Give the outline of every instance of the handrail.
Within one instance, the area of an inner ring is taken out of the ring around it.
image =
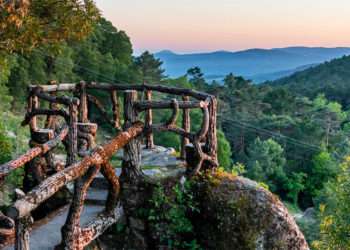
[[[58,145],[58,143],[59,143],[64,140],[68,133],[68,127],[66,127],[62,129],[57,137],[41,145],[35,147],[27,151],[27,152],[13,160],[4,164],[0,165],[0,179],[1,179],[7,175],[12,171],[23,166],[25,164],[33,159],[38,156],[46,153]]]
[[[218,166],[217,156],[216,127],[216,98],[212,95],[196,90],[159,85],[141,84],[112,84],[80,81],[80,83],[70,83],[43,85],[32,85],[28,87],[29,92],[27,113],[21,125],[30,125],[32,148],[18,158],[0,166],[0,179],[13,170],[29,162],[28,168],[33,168],[34,176],[38,180],[26,190],[27,194],[20,197],[9,210],[10,217],[15,219],[16,227],[16,249],[28,249],[28,234],[31,221],[30,216],[32,211],[45,202],[69,182],[75,181],[74,194],[65,225],[62,229],[62,239],[61,246],[66,249],[82,249],[119,218],[123,212],[121,207],[116,207],[119,197],[119,180],[109,162],[110,157],[119,149],[124,148],[124,157],[122,165],[123,173],[122,185],[137,185],[143,177],[140,166],[141,156],[141,138],[145,139],[147,148],[153,148],[153,131],[169,131],[180,135],[182,139],[181,146],[181,158],[191,165],[187,172],[191,176],[197,174],[203,166],[212,168]],[[88,187],[99,171],[105,176],[110,186],[104,214],[83,229],[79,222],[83,204]],[[109,143],[96,147],[95,139],[97,127],[97,123],[91,123],[89,119],[89,103],[95,105],[106,121],[116,129],[117,134]],[[66,167],[62,169],[63,164],[54,164],[52,150],[62,141],[66,149],[67,157]],[[170,118],[162,124],[153,124],[152,117],[152,109],[168,109],[173,110]],[[191,133],[190,126],[190,109],[200,109],[202,113],[202,122],[199,130]],[[108,92],[112,108],[109,112],[98,98],[94,96],[94,92],[89,90],[95,90]],[[158,101],[152,101],[152,95],[153,91],[181,97],[182,100],[175,99]],[[124,95],[124,124],[121,132],[120,104],[117,91],[123,91]],[[63,117],[66,125],[55,138],[51,139],[57,127],[57,116]],[[193,144],[195,160],[190,163],[187,158],[185,148],[189,142]],[[47,119],[44,129],[38,129],[37,116],[46,115]],[[128,198],[121,193],[120,201],[125,209],[133,210],[128,203]],[[139,112],[144,112],[145,125],[139,121]],[[40,108],[40,100],[49,103],[49,108]],[[182,127],[177,126],[177,118],[182,112]],[[58,92],[68,92],[73,95],[68,96],[57,95]],[[146,100],[138,100],[139,94],[144,95]],[[44,169],[53,166],[53,173]],[[46,173],[52,174],[48,178]],[[78,157],[84,157],[77,161]]]
[[[53,195],[61,188],[68,183],[85,174],[88,168],[93,165],[100,165],[107,161],[115,152],[123,147],[131,140],[142,133],[144,124],[139,122],[118,135],[108,143],[100,147],[99,147],[81,160],[44,180],[40,185],[35,188],[21,199],[17,200],[14,205],[10,208],[8,213],[11,218],[18,219],[30,215],[30,212],[37,208],[42,203]]]
[[[149,90],[178,95],[185,95],[193,97],[197,99],[204,100],[210,95],[203,92],[185,88],[172,87],[160,85],[142,84],[131,84],[111,83],[113,84],[107,83],[102,83],[93,82],[85,84],[88,89],[111,90],[123,90],[121,91],[129,90],[133,90],[142,91]],[[66,91],[70,91],[77,90],[78,86],[78,83],[63,83],[65,84],[43,85],[30,85],[28,89],[32,91],[39,88],[42,92],[51,92]]]

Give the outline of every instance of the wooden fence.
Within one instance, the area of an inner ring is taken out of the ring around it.
[[[31,212],[46,201],[70,182],[74,181],[74,192],[66,222],[62,229],[62,241],[58,248],[67,249],[82,249],[119,219],[123,212],[123,207],[119,199],[120,184],[109,159],[120,149],[124,148],[124,156],[122,166],[122,173],[127,176],[126,180],[138,179],[143,174],[140,167],[141,153],[141,140],[144,139],[146,148],[154,148],[153,135],[154,131],[168,131],[178,134],[181,138],[181,146],[180,157],[196,164],[189,164],[187,174],[192,176],[198,173],[202,167],[209,168],[217,167],[216,110],[217,103],[214,96],[194,90],[147,84],[137,85],[97,83],[87,83],[83,82],[76,84],[57,84],[53,81],[48,85],[33,85],[29,87],[27,111],[22,125],[29,125],[31,135],[30,150],[17,158],[0,166],[0,180],[17,168],[25,166],[25,176],[23,186],[25,192],[17,191],[18,198],[9,210],[8,215],[15,223],[15,249],[29,249],[29,233],[32,222]],[[99,170],[109,182],[109,191],[104,213],[84,227],[80,226],[80,218],[87,190]],[[95,138],[98,124],[90,122],[91,105],[95,106],[105,121],[115,128],[116,136],[108,142],[100,146],[96,146]],[[190,132],[190,109],[202,109],[202,123],[198,132]],[[154,109],[172,109],[172,116],[163,124],[154,124],[152,118]],[[95,93],[100,91],[108,92],[112,106],[109,113]],[[64,145],[67,156],[66,162],[54,161],[54,151],[60,144]],[[154,91],[181,98],[167,100],[153,101],[151,96]],[[182,127],[177,126],[176,121],[182,109]],[[39,115],[46,117],[44,122],[38,120]],[[186,147],[192,149],[191,156],[187,151]],[[144,111],[144,121],[139,117]],[[195,162],[188,157],[196,158]],[[119,102],[123,98],[123,105]]]

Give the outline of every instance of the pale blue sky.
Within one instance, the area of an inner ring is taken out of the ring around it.
[[[199,0],[127,0],[123,1],[107,0],[96,0],[97,4],[105,17],[111,21],[119,29],[125,30],[132,40],[136,54],[144,50],[155,51],[169,49],[179,52],[188,52],[222,50],[237,50],[255,47],[266,48],[300,45],[313,46],[350,46],[350,0]]]

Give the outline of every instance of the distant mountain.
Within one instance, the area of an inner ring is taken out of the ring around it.
[[[299,72],[315,66],[319,65],[319,63],[314,63],[316,64],[311,64],[300,66],[296,68],[288,70],[286,70],[270,73],[263,74],[259,74],[248,77],[250,79],[254,79],[255,82],[259,83],[267,81],[271,81],[279,79],[293,74],[297,72]]]
[[[290,76],[266,83],[275,86],[284,86],[294,93],[303,95],[304,96],[314,97],[323,92],[329,99],[337,101],[347,107],[350,107],[350,56],[346,56],[327,62],[321,64],[293,74]]]
[[[329,48],[315,47],[289,47],[285,48],[265,49],[251,49],[237,52],[219,51],[209,53],[177,54],[169,50],[165,50],[155,54],[155,56],[163,61],[166,74],[172,77],[177,77],[185,74],[188,69],[195,66],[200,67],[205,74],[208,80],[216,79],[221,79],[226,75],[231,72],[237,75],[240,75],[258,82],[269,80],[273,80],[280,77],[287,76],[297,71],[302,67],[306,68],[344,55],[350,55],[350,48],[346,47]]]

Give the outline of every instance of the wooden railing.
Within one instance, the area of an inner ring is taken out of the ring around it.
[[[192,90],[158,85],[130,85],[97,83],[59,84],[52,82],[48,85],[29,86],[28,109],[22,125],[29,124],[31,135],[30,150],[16,159],[0,166],[0,180],[12,171],[25,165],[24,192],[17,192],[18,198],[14,204],[9,210],[8,216],[14,220],[16,226],[15,249],[29,249],[29,231],[32,223],[31,212],[70,182],[74,181],[74,192],[66,222],[62,229],[62,241],[59,247],[63,249],[82,249],[101,234],[121,216],[123,204],[119,202],[120,183],[109,160],[118,149],[124,148],[124,156],[122,166],[123,182],[136,183],[142,178],[141,164],[141,138],[145,139],[146,148],[154,148],[153,135],[154,131],[168,131],[176,133],[181,137],[181,158],[188,162],[187,175],[192,176],[198,173],[202,167],[213,168],[217,166],[216,115],[216,98],[208,94]],[[80,218],[87,190],[99,170],[109,182],[109,191],[104,213],[85,227],[81,227]],[[117,135],[110,141],[100,146],[96,146],[95,138],[98,124],[89,122],[90,112],[89,105],[94,105],[106,122],[116,129]],[[200,130],[196,132],[190,132],[190,109],[202,109],[202,122]],[[152,113],[153,109],[172,109],[172,116],[163,124],[154,124],[152,120]],[[93,95],[94,91],[102,91],[109,92],[112,106],[111,118],[99,99]],[[66,163],[53,161],[53,151],[60,143],[64,144],[67,155]],[[181,101],[177,99],[152,101],[152,92],[158,92],[181,97]],[[39,128],[38,116],[46,116],[44,128]],[[182,109],[182,127],[178,127],[175,122]],[[119,99],[123,97],[123,118],[121,114]],[[41,102],[48,102],[47,108],[41,108]],[[139,116],[140,112],[145,112],[144,121]],[[192,154],[187,153],[187,147],[192,149]],[[144,101],[138,100],[138,96],[144,96]],[[124,92],[122,97],[117,95],[120,91]],[[121,120],[124,120],[123,129],[121,125]],[[65,92],[71,95],[60,95]]]

